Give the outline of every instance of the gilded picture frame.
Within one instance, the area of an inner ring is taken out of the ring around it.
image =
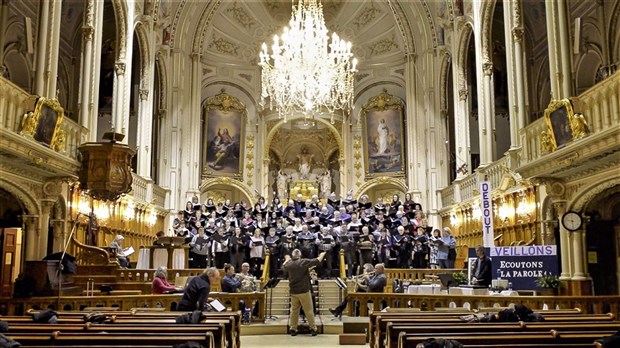
[[[25,136],[29,137],[46,146],[58,151],[61,147],[59,143],[64,141],[64,134],[61,130],[61,126],[64,116],[64,110],[57,99],[51,99],[43,97],[39,97],[36,101],[34,111],[26,113],[23,118],[20,133]]]
[[[237,98],[223,92],[206,100],[203,110],[205,122],[203,136],[204,163],[203,170],[203,177],[217,177],[222,176],[240,178],[243,176],[243,154],[245,143],[245,127],[247,116],[247,107]]]
[[[570,99],[564,99],[560,100],[552,100],[545,110],[544,115],[545,121],[548,129],[541,134],[541,145],[543,148],[543,152],[551,152],[563,147],[573,141],[584,137],[588,132],[588,127],[585,118],[582,114],[574,112],[573,105]]]
[[[388,94],[385,89],[380,95],[371,98],[362,106],[361,117],[363,124],[365,171],[366,177],[391,176],[405,176],[405,150],[404,123],[404,103],[400,99]]]

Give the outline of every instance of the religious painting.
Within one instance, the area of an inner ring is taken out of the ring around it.
[[[572,102],[568,99],[552,100],[544,114],[545,120],[548,128],[546,133],[549,150],[552,151],[565,146],[572,141],[580,138],[584,136],[588,133],[588,129],[586,121],[583,115],[574,112]]]
[[[25,114],[22,123],[22,127],[20,134],[31,137],[40,143],[53,149],[57,148],[56,143],[61,139],[61,133],[60,128],[64,114],[64,111],[57,99],[50,99],[42,97],[37,99],[34,111]]]
[[[367,103],[362,106],[362,116],[365,144],[364,148],[366,176],[370,177],[377,176],[399,176],[404,175],[404,146],[405,140],[404,136],[403,115],[404,104],[400,99],[388,94],[385,89],[380,95],[370,98]]]
[[[246,120],[247,110],[244,104],[236,98],[223,92],[213,97],[206,100],[204,111],[205,111],[204,137],[203,142],[205,142],[205,161],[206,165],[203,168],[203,175],[210,177],[217,176],[242,177],[242,164],[243,158],[242,154],[244,134],[244,127]]]

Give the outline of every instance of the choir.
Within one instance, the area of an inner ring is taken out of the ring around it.
[[[276,276],[286,256],[299,247],[304,258],[314,258],[321,252],[326,251],[326,261],[318,271],[321,278],[329,278],[338,275],[338,252],[343,249],[348,277],[353,277],[360,266],[367,263],[383,263],[392,268],[454,268],[456,242],[448,228],[434,230],[427,225],[421,205],[413,201],[408,192],[402,202],[396,194],[387,205],[381,198],[373,205],[365,194],[357,202],[349,191],[344,199],[339,199],[332,193],[324,204],[317,196],[304,200],[301,195],[283,204],[275,197],[269,205],[262,196],[252,208],[244,201],[232,204],[229,200],[215,204],[211,198],[202,204],[187,202],[185,209],[180,211],[173,223],[174,234],[185,238],[190,247],[190,268],[203,268],[210,266],[221,268],[228,262],[238,269],[244,262],[248,262],[254,275],[260,277],[266,249],[270,252],[270,277]]]

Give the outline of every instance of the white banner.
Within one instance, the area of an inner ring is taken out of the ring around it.
[[[484,181],[480,183],[481,201],[481,214],[483,233],[483,247],[493,247],[494,245],[493,215],[493,211],[491,193],[491,185],[489,181]]]

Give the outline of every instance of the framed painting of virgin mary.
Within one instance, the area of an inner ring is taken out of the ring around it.
[[[385,89],[380,95],[370,98],[362,107],[361,115],[363,126],[365,144],[364,148],[366,177],[380,176],[399,176],[404,175],[404,153],[403,110],[404,104],[400,99],[388,94]]]

